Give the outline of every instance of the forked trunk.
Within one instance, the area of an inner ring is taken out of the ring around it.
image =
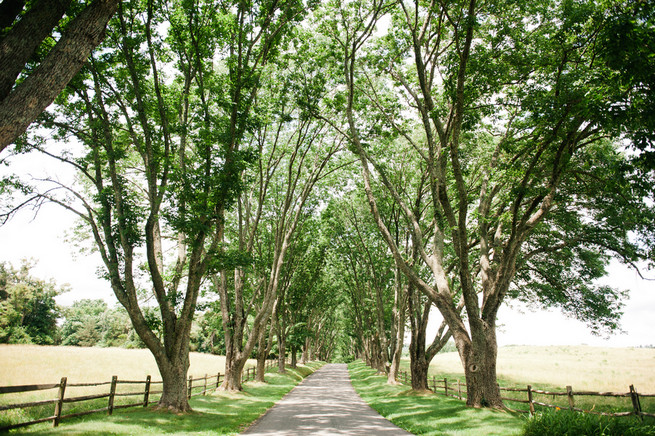
[[[243,356],[232,360],[230,365],[226,360],[225,376],[224,380],[219,389],[220,390],[231,392],[241,391],[243,390],[242,383],[242,373],[246,363],[247,359]]]

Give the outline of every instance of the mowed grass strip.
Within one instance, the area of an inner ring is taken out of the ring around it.
[[[39,424],[22,430],[20,434],[75,435],[184,435],[188,434],[207,435],[235,435],[239,433],[263,414],[301,381],[324,364],[317,362],[312,362],[304,366],[300,364],[297,369],[288,368],[286,374],[279,374],[274,370],[266,374],[266,383],[244,382],[244,391],[237,393],[218,392],[205,396],[191,398],[190,402],[193,413],[178,415],[156,410],[152,407],[127,409],[116,411],[111,417],[100,413],[64,421],[56,428],[50,428],[51,424]]]
[[[413,392],[407,386],[401,385],[393,386],[386,384],[386,376],[376,375],[374,370],[368,367],[361,360],[348,365],[352,383],[358,394],[373,408],[396,425],[412,433],[419,435],[520,435],[526,419],[510,413],[485,409],[468,408],[462,401],[435,394],[418,394]]]

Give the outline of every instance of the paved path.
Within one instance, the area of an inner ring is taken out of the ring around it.
[[[346,364],[328,364],[305,379],[252,426],[243,433],[249,435],[321,435],[411,435],[384,418],[366,404],[356,393],[351,385]]]

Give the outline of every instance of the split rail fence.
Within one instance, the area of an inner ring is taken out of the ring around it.
[[[160,381],[153,381],[149,374],[145,380],[119,380],[117,376],[113,376],[111,381],[95,383],[67,383],[67,377],[62,377],[60,383],[0,387],[0,394],[12,394],[57,389],[57,398],[23,403],[0,405],[0,411],[23,409],[54,404],[54,414],[50,416],[10,425],[0,426],[0,432],[44,422],[52,421],[54,427],[58,426],[61,420],[106,411],[108,415],[112,415],[114,410],[135,407],[146,407],[150,404],[156,403],[159,399],[152,399],[151,397],[161,394],[162,390],[158,386],[164,383]],[[220,372],[214,375],[207,374],[203,377],[188,376],[187,392],[188,398],[204,395],[219,388],[223,376]],[[103,407],[74,413],[63,414],[64,404],[68,404],[103,399],[107,398],[107,405]],[[67,388],[79,388],[100,387],[109,385],[109,391],[97,394],[71,397],[65,397]],[[256,379],[256,367],[249,367],[243,370],[242,378],[244,382]],[[130,392],[120,392],[119,385],[144,385],[143,389]],[[116,399],[122,397],[139,397],[139,401],[132,402],[127,404],[115,404]],[[265,371],[274,366],[277,360],[268,360],[265,367]]]
[[[525,388],[510,388],[500,387],[501,392],[508,392],[525,393],[524,397],[520,398],[502,397],[504,401],[523,404],[527,404],[528,410],[518,409],[509,409],[515,412],[534,414],[537,406],[559,410],[567,410],[598,415],[618,417],[635,416],[643,420],[643,417],[655,418],[655,414],[642,411],[641,398],[655,398],[655,394],[648,394],[638,393],[632,384],[629,388],[629,392],[625,393],[580,391],[574,391],[572,386],[567,386],[565,391],[550,391],[535,389],[530,384]],[[630,399],[631,410],[620,412],[607,412],[596,410],[594,405],[591,409],[584,409],[576,406],[576,397],[593,397]],[[435,394],[440,393],[444,395],[462,400],[466,400],[466,384],[459,381],[450,381],[446,378],[438,378],[434,375],[428,382],[428,386]],[[563,403],[557,405],[539,401],[534,396],[550,397],[554,400],[558,397],[562,398]],[[411,385],[411,375],[406,371],[399,371],[398,379],[405,384]],[[520,395],[518,394],[506,394],[510,395]]]

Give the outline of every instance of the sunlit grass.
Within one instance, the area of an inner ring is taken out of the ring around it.
[[[135,349],[59,346],[17,345],[0,345],[0,386],[56,383],[65,375],[70,383],[79,383],[109,381],[114,374],[120,379],[145,380],[147,375],[151,375],[153,380],[161,380],[154,358],[148,349]],[[221,356],[191,352],[189,374],[198,377],[208,374],[224,373],[225,358]],[[248,364],[254,366],[256,362],[252,359]]]
[[[374,370],[357,361],[349,364],[349,371],[353,385],[360,396],[374,409],[398,426],[418,435],[516,435],[521,434],[525,419],[510,413],[484,409],[467,408],[462,401],[437,395],[413,393],[406,385],[395,386],[387,385],[385,376],[376,375]]]
[[[24,429],[23,433],[36,434],[89,435],[183,435],[187,434],[208,435],[233,435],[239,433],[271,407],[305,377],[320,367],[321,363],[311,363],[306,366],[300,366],[296,369],[288,368],[286,375],[270,371],[266,376],[267,383],[244,383],[244,391],[239,393],[229,393],[219,392],[206,396],[193,398],[190,403],[194,411],[188,414],[177,415],[151,409],[138,408],[121,410],[109,417],[102,414],[96,414],[64,422],[58,427],[52,430],[47,423]]]

